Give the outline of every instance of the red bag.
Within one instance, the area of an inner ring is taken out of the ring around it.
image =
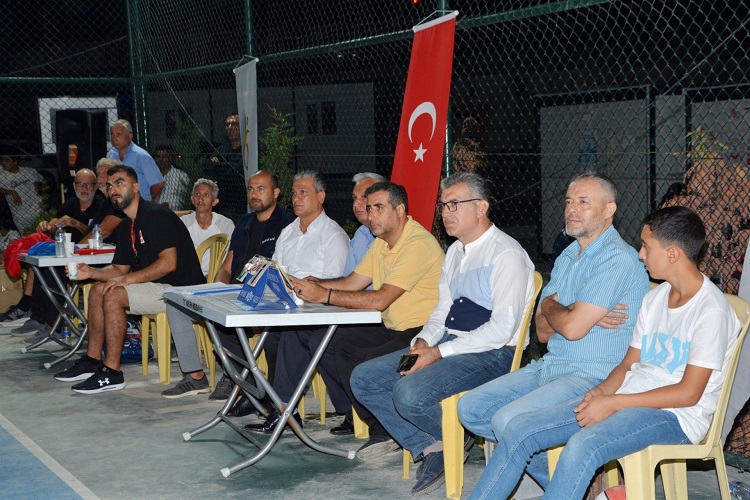
[[[10,243],[6,249],[3,256],[7,274],[14,279],[21,276],[21,267],[17,258],[18,254],[26,252],[30,248],[38,242],[53,241],[50,237],[42,233],[37,232],[20,238]]]

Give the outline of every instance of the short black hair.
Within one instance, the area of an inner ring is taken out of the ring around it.
[[[269,176],[270,180],[270,185],[272,189],[275,189],[279,187],[279,180],[277,175],[269,171],[265,170],[258,170],[249,177],[251,178],[255,176],[265,174]]]
[[[403,204],[405,208],[405,213],[408,213],[408,198],[406,190],[404,186],[387,181],[383,182],[377,182],[366,189],[364,195],[366,197],[377,192],[384,191],[388,192],[388,200],[392,207],[396,208],[399,204]]]
[[[662,246],[675,245],[682,249],[689,260],[695,263],[699,262],[706,238],[706,230],[701,218],[692,210],[686,207],[677,206],[658,209],[645,217],[643,225],[648,227],[654,236]]]
[[[125,165],[115,165],[108,170],[107,173],[108,176],[111,176],[118,172],[125,172],[126,175],[131,178],[133,182],[138,182],[138,177],[136,171],[132,167]]]
[[[162,150],[165,151],[170,154],[170,155],[174,153],[174,152],[171,146],[167,144],[160,144],[153,148],[152,152],[152,156],[153,155],[158,151]]]

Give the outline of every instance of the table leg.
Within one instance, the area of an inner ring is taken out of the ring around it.
[[[313,440],[291,416],[306,388],[338,325],[331,325],[311,360],[296,388],[288,404],[280,400],[279,396],[268,382],[257,365],[256,360],[270,331],[265,328],[253,352],[243,328],[235,328],[240,343],[247,360],[236,360],[245,367],[241,373],[237,371],[222,346],[221,341],[212,322],[206,321],[207,330],[226,374],[230,376],[236,385],[227,402],[212,420],[192,431],[183,433],[183,438],[186,442],[193,437],[214,427],[222,421],[258,447],[258,451],[244,461],[229,467],[222,468],[221,473],[225,477],[256,463],[269,453],[280,437],[287,423],[302,442],[317,451],[350,459],[355,459],[356,451],[338,449],[322,445]],[[266,443],[261,443],[253,436],[245,431],[226,416],[239,395],[241,389],[257,409],[264,411],[259,400],[266,392],[278,411],[282,412],[282,417]],[[256,383],[255,387],[247,383],[247,377],[251,373]]]
[[[337,325],[330,325],[320,345],[314,354],[288,404],[282,401],[264,377],[253,374],[257,381],[265,389],[277,410],[281,412],[282,416],[265,446],[251,457],[233,466],[222,469],[222,474],[225,478],[232,473],[245,468],[256,463],[268,453],[278,440],[284,428],[288,424],[301,441],[314,450],[324,453],[351,459],[355,458],[357,452],[350,450],[344,450],[319,444],[308,435],[291,415],[305,391],[314,371],[323,355],[333,335],[337,329]],[[243,332],[243,337],[240,337],[240,341],[243,345],[243,350],[249,353],[249,345]],[[258,345],[261,346],[267,331],[264,335]],[[253,359],[250,363],[257,369]]]
[[[52,326],[49,337],[33,345],[23,348],[21,352],[27,352],[49,341],[54,341],[69,351],[67,353],[51,362],[45,362],[44,365],[47,369],[68,359],[75,354],[83,343],[88,331],[88,327],[85,316],[73,301],[72,297],[80,286],[75,282],[69,294],[66,285],[53,269],[50,273],[59,291],[53,291],[45,279],[41,269],[35,266],[31,266],[35,269],[35,276],[40,282],[41,286],[47,297],[59,312],[58,316],[55,322]],[[54,333],[61,322],[65,322],[74,334],[78,335],[78,340],[74,346],[70,346],[54,338]],[[82,331],[77,328],[71,319],[72,314],[76,316],[84,327]],[[56,294],[62,299],[63,303],[61,304]]]

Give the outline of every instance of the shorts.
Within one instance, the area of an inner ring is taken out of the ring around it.
[[[128,309],[130,313],[135,315],[154,314],[161,312],[166,312],[166,306],[162,295],[162,291],[173,286],[172,285],[161,283],[147,282],[145,283],[132,284],[124,287],[128,297],[129,307]]]

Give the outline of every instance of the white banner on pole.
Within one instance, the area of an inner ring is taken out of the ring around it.
[[[257,89],[256,68],[257,58],[234,69],[236,81],[237,102],[241,131],[241,140],[245,182],[247,182],[250,176],[258,170],[258,145],[257,122]]]

